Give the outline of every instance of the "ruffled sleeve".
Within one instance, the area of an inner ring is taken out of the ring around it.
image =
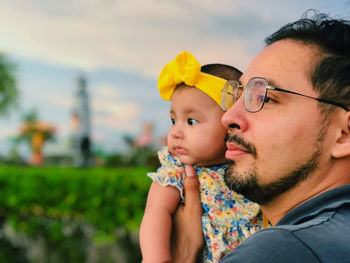
[[[148,173],[147,175],[154,181],[158,183],[163,186],[171,186],[175,187],[179,190],[182,201],[183,199],[183,184],[184,166],[181,162],[177,157],[171,155],[166,147],[163,147],[158,153],[159,160],[161,164],[156,173]]]

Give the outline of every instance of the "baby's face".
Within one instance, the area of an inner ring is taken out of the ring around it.
[[[172,97],[170,114],[172,123],[168,136],[168,148],[171,153],[179,158],[181,162],[189,165],[208,166],[223,164],[225,160],[225,146],[224,139],[227,131],[223,126],[221,122],[221,118],[224,112],[221,109],[208,95],[196,88],[184,86],[176,88]]]

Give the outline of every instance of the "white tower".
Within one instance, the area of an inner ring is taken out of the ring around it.
[[[89,101],[87,91],[85,78],[82,76],[78,78],[77,87],[74,98],[74,103],[72,115],[72,119],[74,124],[73,128],[74,127],[72,139],[73,143],[72,143],[74,155],[73,154],[74,161],[74,165],[78,167],[87,167],[91,166],[91,150],[90,127],[90,118]]]

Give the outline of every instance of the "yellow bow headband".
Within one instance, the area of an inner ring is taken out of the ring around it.
[[[201,72],[201,66],[192,54],[188,52],[182,52],[176,56],[174,60],[167,64],[162,70],[158,79],[158,86],[161,97],[165,100],[170,100],[175,89],[177,85],[183,82],[189,86],[193,86],[197,88],[205,93],[209,96],[220,106],[221,104],[221,95],[222,89],[226,82],[226,80],[212,75]]]

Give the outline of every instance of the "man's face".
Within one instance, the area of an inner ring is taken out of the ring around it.
[[[300,182],[306,179],[319,166],[319,160],[323,150],[323,141],[326,135],[326,125],[315,100],[278,91],[268,91],[268,99],[261,111],[254,113],[247,112],[244,105],[243,96],[226,112],[222,119],[224,126],[228,128],[229,132],[227,143],[228,149],[225,156],[229,161],[230,165],[225,176],[226,181],[230,187],[252,200],[261,204],[265,204],[292,188]],[[252,77],[262,77],[268,80],[269,85],[315,97],[319,96],[313,89],[307,77],[317,53],[314,48],[289,40],[281,40],[267,47],[254,58],[241,78],[241,82],[244,86]]]
[[[176,88],[171,101],[171,108],[170,115],[172,123],[168,136],[168,148],[170,152],[178,157],[184,164],[203,166],[209,166],[221,164],[225,163],[225,147],[224,138],[227,132],[221,122],[223,112],[219,106],[207,95],[195,87],[181,86]]]

